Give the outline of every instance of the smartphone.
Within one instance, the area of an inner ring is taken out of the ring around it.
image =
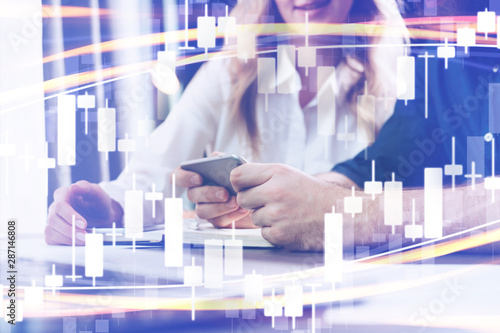
[[[188,161],[181,164],[182,169],[195,172],[201,175],[203,179],[203,185],[211,185],[220,186],[226,188],[230,195],[237,195],[232,186],[230,180],[230,174],[233,169],[243,164],[247,163],[245,159],[236,154],[225,154],[218,156],[210,157]]]

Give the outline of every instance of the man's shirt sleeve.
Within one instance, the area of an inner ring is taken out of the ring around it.
[[[424,60],[417,60],[416,79],[416,99],[405,102],[400,100],[396,104],[394,113],[382,127],[374,143],[352,159],[338,164],[333,167],[332,171],[340,173],[348,177],[357,184],[360,188],[364,188],[364,182],[372,180],[372,160],[375,160],[375,181],[391,180],[393,171],[397,180],[407,180],[406,185],[420,185],[420,175],[414,174],[416,170],[407,159],[412,152],[418,149],[417,143],[426,137],[424,82],[424,78],[420,74],[424,72],[422,64]],[[426,122],[433,121],[428,118]]]

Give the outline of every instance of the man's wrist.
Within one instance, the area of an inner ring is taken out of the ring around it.
[[[332,206],[335,206],[335,213],[343,213],[344,229],[344,245],[349,245],[362,244],[366,245],[371,243],[377,222],[381,217],[383,220],[383,215],[380,211],[381,200],[383,200],[383,196],[379,195],[373,199],[371,195],[367,195],[361,190],[355,190],[355,197],[361,197],[363,201],[363,211],[359,214],[355,214],[354,219],[351,219],[350,214],[345,214],[344,199],[352,195],[352,187],[347,187],[343,184],[328,183],[327,200],[330,206],[324,208],[324,212],[332,212]]]

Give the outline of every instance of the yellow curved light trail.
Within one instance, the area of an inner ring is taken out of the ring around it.
[[[57,296],[53,296],[49,293],[45,293],[45,299],[49,302],[59,302],[76,305],[87,304],[92,309],[69,309],[53,311],[26,308],[26,316],[90,315],[105,314],[120,311],[150,310],[153,299],[146,298],[111,296],[106,296],[108,300],[104,307],[102,300],[98,300],[95,295],[86,295],[67,293],[61,293]],[[336,290],[334,295],[329,291],[317,291],[314,300],[316,304],[336,301],[363,298],[383,294],[401,291],[422,286],[433,283],[479,269],[485,265],[472,265],[438,275],[415,279],[409,279],[384,283],[347,288]],[[403,252],[399,263],[407,263],[419,261],[441,256],[483,245],[489,244],[500,240],[500,227],[479,235],[469,236],[462,239],[451,240],[443,243]],[[154,300],[160,310],[179,310],[186,311],[191,309],[191,298],[161,298]],[[401,254],[397,253],[383,256],[373,260],[367,260],[365,264],[357,264],[347,263],[346,271],[360,271],[374,268],[393,263],[392,259],[395,255],[401,256]],[[221,300],[197,299],[196,310],[225,310],[228,299]],[[265,277],[265,284],[269,285],[273,283],[290,283],[297,278],[297,272]],[[309,278],[324,274],[324,267],[301,271],[301,279]],[[240,308],[263,308],[264,302],[258,302],[254,305],[242,302],[242,298],[237,297],[230,300],[239,303]],[[304,305],[312,304],[313,300],[311,293],[304,293]],[[241,279],[237,281],[227,281],[226,283],[241,283]],[[485,264],[496,264],[496,262],[489,261]],[[264,300],[269,300],[270,296],[266,296]],[[283,296],[276,296],[277,300]]]
[[[92,54],[96,49],[104,53],[127,48],[148,46],[180,42],[184,40],[184,30],[174,31],[126,38],[84,46],[45,57],[42,63],[48,63],[54,61],[86,54]],[[99,72],[90,71],[52,79],[43,83],[43,92],[48,93],[68,89],[125,75],[133,75],[149,69],[154,65],[154,61],[150,61],[104,69]],[[256,24],[254,25],[242,25],[238,28],[254,30],[262,35],[270,33],[287,33],[292,35],[297,32],[305,29],[305,24]],[[411,35],[415,38],[440,40],[445,37],[451,42],[456,41],[456,31],[444,32],[435,30],[410,28]],[[27,92],[40,90],[40,84],[0,93],[0,98],[8,105],[17,101],[22,101]],[[342,25],[339,24],[310,24],[309,35],[342,35]],[[382,34],[383,27],[377,23],[355,24],[355,35],[378,36]],[[204,54],[177,59],[177,66],[190,64],[205,61]],[[209,58],[235,56],[235,49],[209,53]],[[428,19],[418,19],[408,19],[410,25],[429,24],[435,22]],[[483,45],[496,44],[496,38],[491,37],[487,40],[478,38]],[[197,29],[189,29],[188,34],[189,41],[196,39]],[[463,22],[472,21],[472,17],[458,17]],[[458,22],[453,18],[443,18],[444,22]],[[218,33],[217,38],[223,38],[222,34]]]
[[[443,256],[454,253],[500,241],[500,228],[487,231],[482,234],[479,234],[445,242],[431,246],[426,246],[394,254],[383,255],[377,258],[365,260],[363,259],[357,261],[363,263],[381,265],[389,265],[394,263],[394,257],[398,255],[398,262],[403,264],[420,261]],[[297,272],[293,273],[278,274],[273,276],[266,277],[266,283],[280,283],[289,282],[293,279],[297,279]],[[310,278],[324,275],[324,267],[318,267],[316,268],[304,270],[300,272],[300,278]],[[346,263],[345,272],[357,272],[372,268],[376,265],[354,265],[351,263]]]
[[[115,312],[139,311],[144,310],[153,310],[152,304],[155,304],[154,309],[162,310],[185,311],[191,311],[191,298],[169,298],[163,297],[155,298],[131,296],[104,296],[100,298],[95,295],[87,295],[68,293],[53,295],[49,292],[44,294],[45,302],[57,302],[80,308],[54,309],[41,310],[37,307],[33,308],[26,306],[24,313],[25,317],[56,316],[74,316],[107,314]],[[433,276],[381,283],[341,289],[337,289],[333,294],[331,290],[315,292],[314,299],[315,304],[327,303],[335,301],[364,298],[389,293],[398,292],[431,284],[460,275],[481,267],[478,264]],[[271,300],[271,296],[265,296],[264,301],[253,303],[244,301],[242,297],[227,298],[219,300],[196,298],[196,311],[221,311],[226,309],[228,301],[237,303],[239,309],[263,309],[265,300]],[[309,305],[313,303],[313,294],[304,292],[303,305]],[[284,295],[276,295],[275,300],[283,300]]]
[[[106,9],[101,9],[99,8],[95,9],[87,7],[65,6],[60,6],[60,7],[49,5],[43,5],[39,17],[38,13],[33,13],[33,17],[30,17],[25,14],[33,12],[33,6],[29,6],[17,3],[14,4],[3,2],[0,5],[0,18],[13,18],[20,19],[24,18],[36,20],[40,17],[45,19],[50,18],[79,18],[90,17],[93,15],[103,16],[110,15],[113,11]]]
[[[179,30],[125,38],[85,46],[47,56],[43,59],[43,63],[46,63],[71,57],[93,53],[97,48],[102,52],[109,52],[132,47],[140,47],[183,42],[185,37],[184,30]],[[258,35],[281,34],[289,34],[291,35],[305,31],[305,24],[265,24],[239,25],[238,29],[256,31]],[[440,40],[445,36],[451,42],[456,40],[456,32],[443,32],[439,30],[429,29],[425,29],[409,28],[412,38],[434,40]],[[317,24],[311,23],[309,26],[309,35],[331,35],[340,36],[344,33],[343,28],[346,24]],[[357,36],[379,36],[383,33],[384,28],[381,24],[375,23],[367,23],[363,24],[349,24],[355,27],[354,31]],[[410,25],[435,24],[435,21],[410,19]],[[188,29],[188,41],[196,40],[197,36],[197,29]],[[496,38],[481,39],[478,34],[478,41],[487,44],[492,44],[496,43]],[[458,22],[451,20],[454,18],[443,18],[444,23]],[[224,34],[217,32],[216,38],[224,38]],[[440,18],[432,18],[435,20]]]

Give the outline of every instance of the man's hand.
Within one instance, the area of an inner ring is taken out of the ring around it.
[[[187,194],[189,200],[196,204],[195,212],[199,218],[207,220],[216,227],[221,228],[231,227],[234,220],[236,228],[255,228],[248,210],[242,208],[238,205],[234,196],[230,196],[228,192],[224,187],[214,186],[202,186],[203,180],[201,176],[196,173],[178,168],[174,171],[177,185],[188,189]]]
[[[75,215],[75,245],[84,245],[85,229],[88,227],[110,227],[114,221],[119,225],[123,216],[123,211],[120,205],[116,201],[112,200],[109,196],[99,185],[90,183],[86,181],[80,181],[68,187],[64,187],[57,189],[54,193],[54,201],[50,206],[48,210],[48,223],[45,230],[45,239],[48,244],[72,245],[72,216]]]
[[[323,250],[324,228],[324,214],[330,212],[337,199],[349,195],[349,190],[309,175],[299,170],[280,164],[259,164],[249,163],[234,169],[231,174],[231,183],[238,193],[237,198],[238,205],[252,211],[252,219],[255,224],[262,227],[262,236],[270,242],[276,245],[295,250]]]

